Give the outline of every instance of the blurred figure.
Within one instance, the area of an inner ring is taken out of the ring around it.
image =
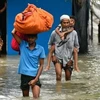
[[[3,41],[1,37],[2,34],[0,30],[0,56],[1,58],[1,54],[3,43]]]
[[[2,49],[0,49],[1,52],[1,54],[6,54],[6,0],[0,0],[0,48],[2,47]],[[2,34],[1,35],[1,33],[2,33]],[[3,46],[3,44],[4,44],[4,45]]]

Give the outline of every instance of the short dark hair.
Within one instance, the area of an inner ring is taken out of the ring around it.
[[[25,36],[30,37],[36,37],[37,39],[37,34],[28,34]]]
[[[70,15],[70,19],[74,19],[76,22],[76,17],[72,15],[71,17]]]

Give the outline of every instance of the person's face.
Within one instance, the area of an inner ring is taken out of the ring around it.
[[[70,23],[70,20],[68,19],[63,19],[61,22],[61,24],[62,28],[66,28],[69,27]]]
[[[35,42],[37,38],[38,37],[32,36],[28,36],[28,43],[31,44],[35,43]]]
[[[70,20],[70,26],[74,26],[75,25],[75,21],[72,17]]]

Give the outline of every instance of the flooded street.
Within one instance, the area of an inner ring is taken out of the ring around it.
[[[79,55],[79,59],[78,62],[81,72],[77,73],[79,72],[73,71],[73,72],[71,81],[66,82],[64,78],[64,70],[62,73],[62,79],[61,83],[56,83],[55,77],[55,72],[53,64],[51,62],[51,69],[47,72],[43,72],[41,76],[41,81],[42,85],[40,97],[38,100],[100,100],[100,46],[98,45],[92,45],[94,46],[90,46],[89,54]],[[20,88],[19,89],[20,83],[20,75],[17,74],[17,67],[19,60],[19,56],[2,56],[0,59],[0,100],[33,100],[32,95],[30,90],[30,97],[26,98],[23,98],[22,95]],[[46,65],[46,59],[45,61],[45,65],[44,68]]]

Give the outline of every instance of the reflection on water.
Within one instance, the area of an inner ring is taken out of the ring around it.
[[[38,100],[100,100],[100,62],[100,47],[98,46],[94,46],[96,47],[91,47],[89,54],[79,55],[79,61],[78,61],[81,72],[78,73],[78,72],[73,71],[72,78],[72,80],[67,82],[65,81],[64,76],[64,72],[62,72],[62,81],[60,82],[56,82],[55,77],[55,73],[53,64],[51,64],[51,69],[47,72],[43,72],[41,77],[41,81],[42,85],[40,97]],[[0,100],[33,100],[31,92],[30,93],[30,97],[26,98],[23,98],[19,87],[20,83],[20,75],[17,74],[17,67],[19,60],[19,56],[2,56],[4,57],[0,58]],[[46,59],[45,61],[45,66],[46,64]]]

